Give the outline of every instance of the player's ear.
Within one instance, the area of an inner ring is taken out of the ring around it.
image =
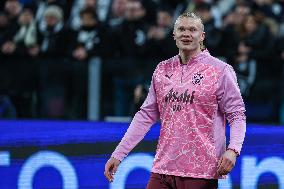
[[[202,41],[204,41],[205,37],[205,32],[203,32],[202,35]]]

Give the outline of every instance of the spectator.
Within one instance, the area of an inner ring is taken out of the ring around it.
[[[274,0],[252,0],[253,4],[253,8],[256,10],[258,10],[264,13],[266,17],[268,17],[277,20],[279,22],[280,22],[282,17],[284,13],[283,7],[281,6],[280,2],[278,2]]]
[[[38,24],[38,32],[37,30],[40,47],[40,51],[42,56],[50,56],[48,55],[56,56],[60,56],[64,55],[65,51],[64,51],[65,44],[60,42],[66,41],[65,36],[63,36],[64,30],[65,32],[63,16],[63,12],[61,8],[55,5],[52,5],[48,7],[44,13],[44,22]]]
[[[7,35],[1,49],[4,56],[5,54],[5,67],[8,74],[5,80],[10,80],[8,85],[11,99],[14,103],[16,107],[18,114],[18,118],[27,117],[36,117],[35,113],[35,109],[36,105],[34,101],[37,81],[37,70],[35,62],[33,57],[37,56],[38,52],[37,42],[36,35],[36,28],[33,17],[33,11],[29,8],[23,8],[18,18],[18,21],[14,28],[15,30]],[[13,76],[17,75],[17,77]]]
[[[4,12],[8,19],[8,23],[7,30],[6,34],[5,39],[9,39],[13,36],[14,32],[16,32],[18,24],[18,18],[21,12],[22,8],[22,7],[18,0],[7,0],[5,3]]]
[[[72,10],[71,15],[68,22],[69,22],[70,28],[74,30],[78,30],[80,27],[81,23],[80,12],[84,9],[92,9],[97,15],[97,0],[86,0],[80,1],[82,0],[77,0],[74,4],[72,8]]]
[[[30,56],[37,56],[39,51],[37,44],[36,31],[36,24],[35,24],[32,10],[28,8],[27,8],[25,9],[24,9],[19,17],[18,24],[19,24],[19,28],[17,32],[14,37],[13,42],[15,43],[16,49],[15,49],[18,54],[24,53]]]
[[[157,13],[158,3],[155,2],[157,1],[149,0],[140,0],[142,4],[142,5],[145,9],[144,21],[149,24],[155,24],[155,20],[157,19],[156,17]],[[160,6],[162,6],[161,4]]]
[[[142,81],[144,76],[143,71],[144,63],[143,59],[145,56],[145,50],[146,38],[148,26],[144,19],[146,14],[146,10],[141,1],[137,0],[127,1],[125,15],[125,20],[119,26],[115,28],[113,34],[112,33],[114,43],[113,47],[114,51],[112,56],[115,57],[115,61],[109,63],[110,67],[109,70],[115,70],[112,75],[114,79],[114,100],[115,98],[114,107],[114,114],[117,116],[130,116],[130,111],[131,101],[128,100],[133,98],[132,92],[136,85]]]
[[[175,43],[172,36],[173,26],[173,21],[172,10],[168,7],[165,6],[158,9],[157,14],[156,24],[151,26],[148,31],[147,35],[147,39],[146,56],[150,59],[158,61],[161,61],[162,59],[166,59],[173,56],[177,53]],[[150,72],[151,73],[153,72],[153,68],[157,65],[150,65],[152,66]],[[162,48],[166,46],[168,48]]]
[[[13,24],[13,25],[17,23],[18,16],[20,15],[22,7],[18,0],[7,0],[5,3],[5,9],[4,9],[8,16],[9,20],[9,22]]]
[[[76,31],[74,31],[69,40],[70,42],[70,55],[72,58],[71,65],[71,82],[70,101],[68,110],[70,110],[70,117],[78,119],[86,119],[87,107],[87,100],[88,78],[88,63],[90,58],[94,56],[103,57],[107,52],[106,47],[109,46],[105,44],[106,38],[106,30],[104,26],[98,19],[96,14],[93,9],[87,8],[80,11],[81,24],[80,28]]]
[[[222,21],[223,23],[222,17],[223,17],[229,13],[235,5],[236,4],[236,0],[214,0],[216,1],[212,1],[212,7],[211,11],[213,16],[215,20],[215,25],[218,29],[219,28],[222,26]]]
[[[251,7],[249,3],[241,1],[241,2],[236,5],[233,11],[226,15],[223,20],[222,31],[222,37],[220,46],[225,47],[227,48],[221,48],[221,53],[229,64],[233,65],[235,55],[237,50],[239,38],[237,28],[239,28],[244,19],[247,15],[251,13]]]
[[[65,58],[67,54],[66,50],[67,44],[67,39],[68,33],[64,27],[63,12],[61,8],[55,5],[51,5],[44,11],[44,22],[40,23],[38,27],[38,37],[40,52],[40,58],[39,62],[40,66],[40,99],[41,103],[40,110],[41,117],[48,118],[63,118],[65,115],[65,106],[66,84],[68,77],[65,73],[67,68],[66,58]]]
[[[253,85],[256,79],[260,82],[263,78],[269,78],[273,77],[273,73],[269,74],[266,70],[273,69],[274,65],[268,65],[269,59],[271,59],[273,43],[274,40],[267,26],[262,24],[260,20],[255,16],[251,14],[244,18],[244,22],[240,25],[239,32],[240,36],[240,40],[237,51],[237,54],[235,59],[238,78],[239,83],[241,91],[243,95],[248,96],[250,91],[251,86]]]
[[[272,18],[265,16],[262,12],[258,11],[256,16],[260,18],[259,19],[263,21],[264,24],[268,26],[268,30],[269,29],[271,34],[276,37],[278,34],[280,30],[279,27],[279,23],[275,22],[277,21]]]
[[[37,22],[41,23],[44,22],[45,18],[44,19],[44,14],[46,10],[49,6],[54,5],[59,6],[63,12],[63,17],[66,18],[69,13],[68,7],[66,1],[67,0],[39,0],[41,1],[37,1],[37,7],[38,7],[36,12],[36,16],[35,17]],[[64,20],[66,20],[65,18]]]
[[[200,15],[204,23],[204,29],[206,36],[204,43],[206,48],[208,49],[213,56],[220,56],[220,49],[221,37],[221,33],[217,27],[215,25],[215,21],[211,12],[211,4],[203,2],[199,3],[197,3],[195,9],[198,15],[199,14]]]
[[[101,23],[98,19],[96,14],[92,9],[86,8],[87,9],[83,9],[80,13],[80,16],[82,25],[78,31],[74,31],[73,35],[73,39],[75,39],[71,41],[71,47],[73,48],[72,57],[77,60],[81,61],[88,60],[90,57],[95,56],[103,56],[107,53],[105,41],[106,39],[106,29],[103,23]]]
[[[144,52],[145,49],[143,48],[145,44],[146,40],[146,33],[148,28],[147,24],[144,19],[146,12],[145,8],[142,3],[138,0],[134,0],[132,1],[128,1],[126,5],[125,18],[121,25],[120,25],[116,28],[114,28],[114,40],[118,41],[116,42],[117,45],[115,49],[115,56],[123,58],[136,57],[137,59],[137,56],[141,58],[145,55]],[[129,35],[124,35],[127,34]]]
[[[167,5],[174,9],[173,16],[173,18],[174,20],[188,8],[188,6],[191,2],[191,0],[158,0],[159,4],[159,6],[162,5]]]
[[[124,18],[124,14],[126,9],[126,5],[128,0],[113,0],[111,7],[111,10],[110,10],[106,20],[106,23],[112,28],[117,26],[121,24]]]

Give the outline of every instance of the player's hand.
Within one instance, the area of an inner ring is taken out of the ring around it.
[[[110,181],[108,182],[113,182],[114,176],[120,163],[120,161],[112,157],[107,161],[107,163],[105,165],[105,169],[104,173],[105,177]]]
[[[237,154],[232,150],[227,150],[222,156],[220,160],[219,160],[217,173],[221,176],[223,175],[227,175],[232,170],[235,165]]]

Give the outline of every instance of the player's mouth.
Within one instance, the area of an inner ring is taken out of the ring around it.
[[[188,45],[193,42],[191,41],[193,40],[186,39],[182,39],[181,41],[184,45]]]

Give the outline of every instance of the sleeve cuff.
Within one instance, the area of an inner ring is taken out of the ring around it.
[[[236,149],[228,147],[227,150],[230,150],[236,153],[237,157],[241,154],[236,150]]]
[[[112,153],[111,157],[112,157],[120,161],[121,161],[125,158],[121,155],[118,155],[120,154],[113,152],[115,153]]]

